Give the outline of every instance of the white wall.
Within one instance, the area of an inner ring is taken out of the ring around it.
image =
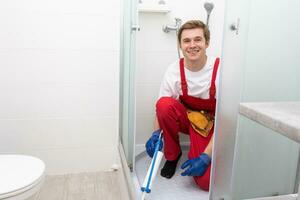
[[[181,18],[184,22],[191,19],[199,19],[206,23],[206,12],[203,6],[205,0],[167,0],[167,5],[172,9],[168,14],[156,13],[140,13],[139,17],[140,31],[137,36],[137,79],[137,83],[136,87],[137,93],[137,109],[136,117],[137,121],[136,136],[136,142],[137,146],[136,153],[138,153],[142,150],[144,150],[144,145],[143,145],[153,130],[153,122],[155,111],[155,102],[157,98],[160,84],[167,66],[173,62],[178,58],[177,51],[177,38],[175,32],[165,33],[161,30],[163,25],[174,25],[175,23],[174,17]],[[208,54],[217,56],[221,56],[224,17],[225,1],[213,1],[215,6],[211,14],[210,21],[211,41],[210,46],[207,51]],[[152,0],[143,0],[143,3],[154,3],[159,2]],[[188,137],[183,140],[187,141]]]
[[[120,2],[116,0],[105,1],[91,0],[54,0],[50,1],[40,0],[1,0],[0,5],[0,94],[0,153],[12,153],[29,154],[40,157],[46,162],[48,174],[55,174],[106,169],[117,161],[119,88],[119,66]]]

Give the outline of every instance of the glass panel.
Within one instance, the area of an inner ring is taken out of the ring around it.
[[[120,70],[120,132],[120,139],[124,149],[126,158],[129,166],[132,168],[133,160],[134,139],[135,123],[135,44],[136,32],[132,28],[136,22],[137,18],[137,14],[136,1],[124,0],[123,3],[123,9],[121,15],[122,28],[123,30],[121,33],[121,47]]]
[[[298,87],[300,83],[299,75],[300,73],[300,60],[297,59],[300,40],[298,34],[300,30],[299,10],[300,2],[296,0],[283,1],[263,0],[252,0],[250,10],[247,44],[245,50],[246,57],[245,59],[242,97],[242,102],[272,101],[300,101],[300,95]],[[233,199],[241,199],[293,193],[294,189],[299,155],[299,145],[256,123],[241,117],[239,123],[236,152],[234,165],[233,180]]]
[[[247,30],[249,6],[250,1],[246,0],[227,0],[226,3],[224,30],[224,36],[223,49],[221,58],[220,77],[220,82],[218,94],[216,120],[214,140],[213,159],[213,165],[211,177],[211,184],[210,199],[219,199],[232,200],[232,187],[231,183],[232,179],[233,161],[237,125],[238,111],[240,100],[241,80],[243,72],[242,66],[244,61],[244,51],[247,39]],[[239,25],[238,30],[232,30],[230,27],[235,24],[236,28]]]
[[[234,199],[241,199],[289,194],[294,193],[294,189],[296,178],[298,159],[299,144],[249,119],[241,116],[239,123],[239,129],[237,139],[237,152],[235,156],[235,168],[233,182],[233,191]]]
[[[238,107],[241,100],[245,102],[266,101],[300,101],[300,95],[298,87],[300,83],[299,75],[300,71],[300,61],[297,57],[300,40],[298,36],[300,29],[300,19],[298,10],[300,2],[296,0],[282,1],[262,0],[227,0],[222,60],[220,88],[218,101],[213,163],[215,167],[212,171],[213,180],[212,185],[211,199],[241,199],[290,193],[294,191],[296,175],[299,168],[299,145],[264,127],[238,115]],[[239,19],[239,26],[231,26],[237,23]],[[232,28],[238,27],[238,30],[229,30]]]

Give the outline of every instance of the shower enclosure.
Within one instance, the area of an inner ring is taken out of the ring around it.
[[[226,0],[226,5],[223,38],[223,46],[221,58],[220,90],[218,99],[213,156],[213,165],[211,179],[211,188],[209,198],[214,200],[225,199],[225,200],[254,198],[281,195],[297,192],[299,180],[299,145],[239,115],[239,103],[244,102],[277,101],[300,101],[300,95],[298,91],[300,62],[297,58],[297,52],[300,42],[298,35],[300,28],[298,9],[300,5],[298,0],[291,0],[287,2],[266,0]],[[140,128],[149,132],[151,124],[143,122],[152,119],[152,115],[146,115],[136,118],[136,110],[135,105],[139,106],[140,101],[136,103],[136,94],[142,95],[146,102],[152,102],[155,98],[147,93],[155,88],[149,83],[138,86],[137,81],[140,77],[135,77],[135,73],[141,69],[135,68],[136,54],[135,47],[137,11],[135,2],[127,0],[123,4],[128,6],[124,13],[123,38],[121,73],[120,116],[120,138],[126,154],[128,164],[134,172],[135,155],[134,151],[135,141],[146,141],[147,136],[135,135],[136,128]],[[146,80],[159,80],[163,74],[160,68],[149,68],[157,73],[156,76],[146,77]],[[150,45],[157,46],[150,36],[144,41],[144,46]],[[163,15],[153,15],[152,18],[168,24]],[[177,57],[176,47],[174,43],[172,56],[164,54],[172,59]],[[218,8],[219,1],[214,1],[214,10]],[[144,147],[141,143],[138,153],[142,152]],[[158,62],[154,59],[150,59],[153,66]],[[210,28],[214,26],[211,16]],[[164,38],[169,41],[169,36]],[[143,71],[148,74],[151,71]],[[138,63],[140,58],[136,58]]]

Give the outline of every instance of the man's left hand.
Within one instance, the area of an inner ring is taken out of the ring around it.
[[[180,174],[183,176],[202,176],[206,171],[211,161],[211,160],[210,156],[205,153],[202,153],[199,157],[192,159],[190,159],[186,161],[182,164],[181,169],[188,167],[183,173]]]

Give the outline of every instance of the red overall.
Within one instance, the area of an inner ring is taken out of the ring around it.
[[[170,97],[163,97],[158,100],[156,104],[156,112],[158,120],[160,126],[163,130],[164,146],[164,154],[167,160],[175,160],[178,156],[181,150],[179,143],[179,132],[189,134],[190,138],[190,149],[188,154],[188,158],[190,159],[198,157],[206,148],[213,134],[214,126],[211,130],[208,136],[204,137],[197,133],[192,127],[188,119],[187,114],[186,107],[187,107],[193,110],[205,110],[209,112],[214,116],[215,112],[216,101],[215,96],[216,91],[215,82],[218,67],[219,63],[219,58],[216,59],[213,70],[211,81],[211,85],[209,93],[209,99],[203,99],[194,97],[188,95],[188,89],[184,71],[184,62],[183,57],[180,61],[180,65],[181,85],[183,95],[179,97],[180,101]],[[193,177],[195,181],[200,188],[204,190],[209,190],[210,172],[211,165],[207,170],[203,176],[195,176]]]

